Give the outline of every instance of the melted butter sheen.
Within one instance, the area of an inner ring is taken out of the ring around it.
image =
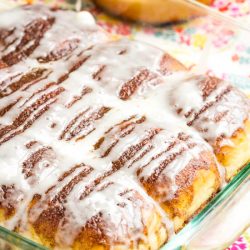
[[[229,86],[224,82],[206,100],[202,99],[201,77],[195,77],[186,72],[180,64],[155,47],[129,40],[110,41],[107,35],[97,27],[91,15],[85,12],[75,13],[70,11],[52,10],[39,5],[26,6],[0,14],[0,208],[9,208],[10,218],[1,224],[13,230],[18,224],[20,232],[26,232],[28,223],[34,224],[46,217],[46,211],[55,211],[63,207],[63,220],[59,221],[55,237],[56,246],[71,246],[84,225],[100,214],[112,230],[107,233],[114,242],[122,242],[128,239],[135,241],[143,237],[143,228],[152,211],[156,210],[164,218],[164,222],[170,233],[173,232],[173,225],[157,203],[146,194],[143,183],[148,182],[153,185],[152,177],[158,178],[159,167],[164,163],[160,173],[170,181],[167,194],[163,193],[162,201],[172,199],[180,187],[176,182],[176,177],[188,164],[193,158],[198,158],[201,152],[213,150],[195,129],[200,126],[207,128],[202,135],[211,143],[223,132],[228,139],[240,127],[249,114],[249,104],[242,94],[232,89],[221,105],[213,106],[206,115],[209,119],[198,125],[194,122],[194,129],[186,124],[192,121],[192,115],[208,102],[213,101],[218,93]],[[237,117],[228,114],[216,123],[211,122],[213,113],[219,110],[224,113],[233,109],[238,109]],[[35,196],[40,198],[28,212],[29,205]],[[182,115],[191,111],[189,120],[182,119]],[[238,103],[237,107],[229,104],[229,99]],[[182,109],[179,116],[175,113],[175,109]],[[10,189],[6,197],[6,187]],[[140,213],[144,207],[144,216]],[[36,36],[30,36],[34,31]],[[132,202],[136,197],[137,203]]]

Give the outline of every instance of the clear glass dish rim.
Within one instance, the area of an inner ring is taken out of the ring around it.
[[[250,174],[250,162],[220,191],[212,200],[211,200],[201,212],[197,215],[178,233],[167,243],[161,247],[161,250],[166,250],[181,249],[182,245],[182,242],[184,242],[195,232],[197,227],[212,211],[233,194],[233,193],[244,181]],[[39,250],[47,250],[48,248],[41,245],[17,233],[11,231],[1,226],[0,227],[0,238],[5,241],[23,249],[26,250],[34,249]]]
[[[223,13],[222,13],[218,10],[202,3],[196,0],[176,0],[182,2],[183,2],[191,6],[190,7],[190,8],[194,8],[204,13],[205,12],[207,13],[209,17],[212,17],[225,23],[228,25],[232,26],[241,30],[249,33],[250,32],[250,28],[242,22],[238,20],[237,19]]]
[[[243,184],[246,179],[250,176],[250,163],[248,163],[226,186],[218,193],[215,196],[205,207],[205,208],[186,224],[182,230],[178,233],[168,242],[163,246],[162,246],[160,250],[181,250],[181,247],[183,247],[183,242],[188,243],[188,241],[192,235],[196,232],[197,227],[204,221],[211,212],[225,201],[232,195],[234,195],[234,191],[242,184]]]

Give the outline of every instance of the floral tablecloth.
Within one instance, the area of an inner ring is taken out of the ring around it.
[[[242,89],[250,94],[250,37],[247,43],[245,39],[240,40],[235,39],[235,33],[229,28],[222,28],[212,41],[212,46],[216,48],[218,53],[211,57],[207,57],[204,51],[201,57],[198,52],[202,51],[209,38],[209,34],[215,27],[216,23],[211,23],[196,21],[170,26],[166,29],[162,28],[143,27],[138,25],[133,25],[108,17],[103,13],[91,7],[87,6],[88,9],[94,13],[97,18],[98,24],[108,31],[115,35],[122,35],[136,37],[137,39],[149,42],[168,50],[175,56],[191,68],[193,67],[194,55],[199,54],[198,58],[196,62],[198,66],[201,64],[200,68],[206,68],[206,74],[214,74],[224,79],[229,80]],[[250,27],[250,0],[215,0],[212,7],[242,22]],[[238,238],[227,250],[250,250],[250,227],[243,235]],[[36,2],[63,6],[67,5],[65,0],[0,0],[0,6],[7,4],[33,3]],[[75,0],[70,0],[71,4]],[[178,43],[178,47],[174,46]],[[192,57],[192,63],[190,60]]]

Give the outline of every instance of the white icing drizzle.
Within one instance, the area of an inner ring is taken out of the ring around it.
[[[169,92],[169,98],[170,102],[177,111],[181,109],[180,115],[185,118],[187,124],[192,126],[200,132],[203,138],[216,147],[226,145],[232,146],[232,142],[230,139],[237,130],[244,127],[244,122],[249,119],[250,109],[250,101],[245,95],[228,83],[218,79],[201,76],[191,77],[193,76],[187,78],[173,90]],[[221,140],[218,142],[218,137]]]
[[[212,149],[193,128],[188,127],[183,119],[176,115],[167,100],[171,94],[176,104],[182,107],[186,113],[190,107],[199,108],[203,102],[200,95],[200,90],[196,88],[196,80],[188,80],[190,74],[183,72],[175,72],[174,66],[169,69],[168,75],[164,75],[161,64],[165,53],[154,47],[130,40],[109,41],[105,33],[98,28],[89,13],[84,12],[76,13],[69,11],[52,11],[40,5],[31,7],[23,7],[0,14],[0,62],[9,63],[3,58],[16,48],[25,33],[25,27],[33,20],[55,18],[54,22],[41,38],[38,45],[31,54],[25,56],[19,61],[0,70],[0,107],[5,107],[5,111],[0,111],[0,206],[6,207],[8,202],[15,210],[14,216],[1,224],[13,230],[17,224],[24,233],[30,222],[33,226],[47,209],[54,209],[58,206],[64,209],[63,218],[59,222],[55,238],[57,248],[70,246],[86,224],[95,216],[101,213],[103,219],[107,224],[105,232],[111,241],[129,244],[143,238],[143,229],[152,213],[160,214],[163,225],[169,230],[169,234],[173,233],[173,226],[157,202],[147,195],[144,185],[163,162],[173,155],[178,154],[161,171],[161,176],[169,178],[171,184],[166,195],[163,191],[161,202],[172,199],[179,189],[176,178],[193,159],[199,159],[201,152],[210,152],[213,160]],[[9,30],[14,27],[15,31],[8,36],[6,42],[18,39],[6,50],[1,43],[1,30]],[[14,188],[13,195],[7,199],[3,199],[3,185]],[[234,100],[243,100],[241,94],[235,91],[230,94]],[[27,212],[30,203],[35,195],[40,195],[33,207]],[[228,135],[243,121],[235,122]],[[190,92],[190,98],[184,99],[185,92]],[[104,141],[98,146],[94,146],[102,137]],[[157,188],[157,183],[151,182],[152,188]],[[65,192],[65,196],[59,197],[60,191]],[[132,147],[136,147],[132,153],[127,150]],[[120,196],[126,189],[131,191]],[[246,103],[238,102],[239,107]],[[44,69],[41,74],[37,69]],[[88,191],[84,198],[84,190]],[[112,142],[116,143],[109,149]],[[121,127],[126,123],[128,127]],[[129,133],[122,134],[123,130]],[[143,144],[136,146],[144,140]],[[95,181],[101,177],[101,181]]]

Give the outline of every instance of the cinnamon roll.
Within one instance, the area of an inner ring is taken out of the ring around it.
[[[100,157],[112,163],[112,170],[120,169],[129,172],[131,176],[134,176],[152,198],[161,205],[173,222],[176,231],[183,227],[184,223],[202,207],[219,189],[221,182],[220,170],[216,163],[213,153],[210,148],[200,137],[189,132],[184,132],[175,124],[170,123],[166,126],[160,127],[153,123],[148,121],[147,117],[132,116],[124,120],[109,128],[97,142],[94,146],[95,150],[99,153]]]
[[[187,125],[195,128],[202,136],[213,148],[219,162],[225,167],[228,180],[234,176],[250,159],[250,142],[249,138],[250,132],[250,123],[249,119],[250,109],[250,102],[249,98],[229,83],[215,77],[201,76],[193,76],[183,79],[169,94],[169,101],[176,112],[180,116],[185,120]]]

